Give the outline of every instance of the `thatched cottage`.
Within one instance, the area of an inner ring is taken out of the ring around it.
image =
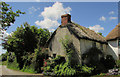
[[[108,45],[107,49],[108,53],[112,55],[114,58],[115,59],[120,59],[120,23],[106,36],[107,43],[108,41]]]
[[[105,56],[106,55],[108,54],[107,49],[108,51],[107,47],[108,49],[108,44],[105,38],[100,35],[92,30],[90,30],[90,29],[77,24],[71,22],[71,15],[67,14],[63,15],[61,17],[61,24],[53,33],[50,38],[47,42],[47,45],[49,56],[53,57],[57,55],[65,56],[66,55],[65,50],[61,42],[60,41],[61,39],[65,39],[66,36],[68,36],[71,41],[72,39],[72,42],[74,46],[76,51],[76,55],[73,56],[76,57],[76,56],[80,59],[77,61],[81,62],[82,57],[82,53],[83,54],[89,51],[90,48],[94,48],[95,47],[99,49],[100,51],[101,49],[102,54],[103,52]]]

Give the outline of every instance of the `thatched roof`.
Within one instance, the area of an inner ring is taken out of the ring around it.
[[[65,26],[63,27],[67,27],[71,33],[72,32],[78,39],[83,39],[90,40],[102,43],[106,43],[107,45],[107,43],[104,37],[103,37],[92,30],[89,29],[74,23],[69,23]],[[50,38],[47,42],[47,45],[49,43],[56,33],[57,31],[61,26],[61,24],[53,33]]]
[[[84,27],[74,23],[72,23],[71,26],[68,24],[68,29],[69,29],[80,39],[84,39],[96,41],[102,43],[107,43],[104,37],[94,31],[89,29],[89,28]]]
[[[114,40],[118,38],[120,38],[120,23],[107,35],[105,39],[108,41],[110,40]]]

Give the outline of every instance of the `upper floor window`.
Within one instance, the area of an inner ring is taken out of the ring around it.
[[[118,46],[120,46],[120,38],[118,41]]]

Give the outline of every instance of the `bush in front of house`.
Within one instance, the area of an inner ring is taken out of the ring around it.
[[[116,67],[120,68],[120,60],[117,60],[116,63]]]
[[[91,74],[94,69],[95,68],[89,67],[88,67],[85,65],[78,65],[80,64],[72,66],[71,66],[68,61],[64,62],[66,61],[61,61],[60,63],[60,59],[64,57],[60,56],[59,55],[60,58],[57,57],[51,60],[47,59],[48,60],[44,60],[44,67],[42,68],[43,72],[44,75],[51,76],[66,76],[64,77],[68,76],[71,77],[72,76],[76,76],[81,75],[79,76],[83,75],[81,76],[87,76],[91,75]]]
[[[48,60],[44,60],[44,67],[41,69],[44,71],[43,74],[49,76],[66,76],[64,77],[68,76],[71,77],[72,76],[76,76],[80,75],[81,76],[87,76],[91,75],[91,74],[94,69],[95,68],[89,67],[88,67],[85,65],[80,65],[80,64],[72,66],[70,64],[68,61],[66,61],[60,59],[64,57],[60,56],[58,57],[57,55],[57,57],[51,60],[47,59]]]
[[[111,55],[107,55],[106,57],[101,59],[102,64],[104,65],[107,70],[109,69],[113,69],[114,68],[116,64],[114,59]]]
[[[62,63],[65,63],[65,58],[61,56],[58,55],[58,56],[50,60],[50,59],[45,60],[44,58],[44,63],[42,68],[41,69],[43,70],[43,74],[46,75],[55,75],[54,70],[55,66],[56,66]]]
[[[97,48],[93,47],[95,48],[88,49],[90,50],[82,55],[83,63],[86,64],[86,65],[94,68],[93,74],[97,75],[96,74],[104,73],[108,72],[108,69],[110,69],[114,68],[115,64],[115,60],[114,59],[111,55],[106,55],[106,56],[101,52],[103,51],[101,51]]]
[[[72,77],[80,75],[78,76],[87,76],[91,75],[91,74],[94,69],[95,68],[89,67],[85,66],[87,65],[82,65],[78,63],[71,63],[73,62],[77,62],[72,60],[75,60],[73,58],[73,54],[75,51],[74,45],[73,44],[70,40],[66,39],[67,40],[62,40],[62,43],[64,47],[66,53],[66,57],[58,56],[57,57],[50,60],[45,60],[44,63],[44,67],[42,68],[44,72],[43,73],[44,75],[59,76],[65,77],[63,76],[67,77],[67,76],[71,77],[72,75]]]

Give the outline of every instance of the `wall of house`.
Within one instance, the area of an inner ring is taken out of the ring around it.
[[[61,41],[61,40],[65,40],[65,37],[68,37],[70,41],[71,40],[73,43],[73,45],[75,49],[75,51],[73,55],[73,59],[77,61],[77,63],[81,63],[81,57],[80,53],[81,55],[80,48],[80,43],[79,39],[76,38],[73,34],[73,33],[68,30],[69,29],[65,27],[61,28],[59,27],[57,30],[55,35],[51,40],[48,47],[49,51],[49,56],[53,57],[53,54],[60,55],[66,57],[66,53]]]
[[[97,47],[99,49],[104,53],[106,53],[107,49],[107,45],[106,44],[102,44],[98,42],[88,40],[82,39],[80,39],[80,47],[81,49],[80,50],[82,54],[86,53],[89,49],[93,47]]]
[[[112,55],[114,59],[117,59],[115,60],[119,59],[118,54],[119,53],[118,50],[118,40],[114,40],[112,41],[108,41],[108,43],[107,50],[108,54]]]
[[[80,50],[82,54],[86,53],[88,49],[89,50],[92,46],[92,41],[87,40],[83,39],[80,39],[80,47],[81,49]]]
[[[76,53],[75,51],[74,56],[74,57],[78,58],[76,60],[80,62],[81,62],[81,55],[88,51],[90,48],[95,46],[96,47],[104,52],[106,52],[106,45],[105,44],[101,44],[101,43],[88,40],[82,39],[79,40],[73,33],[69,31],[67,27],[59,27],[57,30],[55,35],[51,40],[48,47],[49,51],[49,56],[53,57],[53,54],[64,56],[66,56],[65,50],[63,46],[61,40],[63,39],[64,41],[66,36],[72,41],[75,48]]]
[[[55,35],[50,42],[48,47],[49,51],[49,56],[53,56],[53,54],[64,56],[66,56],[65,50],[63,46],[61,40],[63,39],[64,41],[66,36],[67,37],[72,41],[74,46],[75,46],[76,54],[75,52],[76,56],[80,57],[79,58],[81,57],[77,55],[80,54],[80,41],[69,31],[66,27],[60,28],[60,26],[57,30]],[[73,40],[74,40],[74,41],[73,42]]]

